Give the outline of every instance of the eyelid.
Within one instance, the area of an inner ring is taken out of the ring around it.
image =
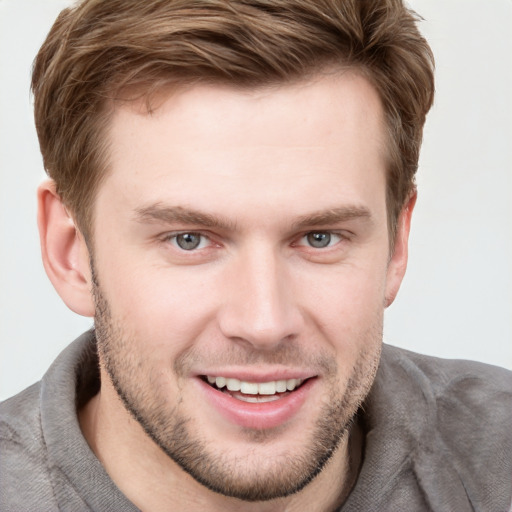
[[[314,229],[303,232],[295,239],[297,241],[292,244],[296,246],[305,247],[314,250],[320,251],[329,249],[334,247],[344,240],[350,240],[350,234],[345,230],[319,229],[317,230]],[[338,237],[338,240],[334,243],[327,246],[323,248],[316,248],[306,243],[299,243],[303,240],[309,235],[314,233],[319,234],[328,234],[332,236]]]
[[[160,237],[161,241],[170,243],[174,248],[180,251],[185,252],[189,252],[191,253],[203,249],[205,249],[215,244],[211,236],[199,230],[189,229],[190,230],[185,229],[177,231],[167,232]],[[207,247],[199,247],[192,249],[188,251],[178,246],[176,242],[176,238],[180,235],[184,235],[186,234],[196,235],[208,241]]]
[[[316,251],[326,251],[335,247],[342,242],[350,240],[354,234],[346,230],[326,229],[310,229],[301,233],[293,238],[291,245],[294,246],[302,247]],[[188,252],[192,253],[200,250],[222,245],[222,244],[216,241],[214,235],[203,230],[189,229],[180,229],[182,230],[171,231],[163,233],[159,238],[163,242],[169,243],[173,241],[172,246],[181,252]],[[179,247],[175,242],[176,237],[185,234],[192,234],[197,235],[208,241],[207,245],[204,247],[199,247],[188,251]],[[306,243],[301,243],[308,235],[315,233],[325,233],[338,238],[335,242],[323,248],[316,248]]]

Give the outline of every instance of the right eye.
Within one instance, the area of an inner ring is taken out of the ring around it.
[[[340,242],[343,238],[340,234],[329,231],[314,231],[306,234],[302,237],[297,245],[307,246],[316,249],[326,249],[331,247],[335,245]]]
[[[185,232],[183,233],[173,234],[166,238],[169,242],[177,248],[184,251],[192,251],[197,249],[201,249],[206,247],[210,244],[210,240],[205,236],[199,233],[191,232]]]

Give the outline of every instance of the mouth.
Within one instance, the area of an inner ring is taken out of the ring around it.
[[[286,379],[263,382],[253,382],[219,376],[214,376],[209,375],[202,376],[202,380],[207,383],[213,388],[238,400],[250,403],[264,403],[279,400],[287,396],[301,387],[308,379]]]
[[[268,376],[266,381],[261,378],[241,377],[235,378],[232,374],[228,376],[220,374],[204,374],[198,376],[197,382],[201,384],[199,388],[210,405],[231,425],[251,429],[269,429],[285,425],[299,415],[303,406],[307,401],[311,402],[317,387],[318,375],[300,375],[296,377],[288,374],[285,378],[270,380],[273,376]]]

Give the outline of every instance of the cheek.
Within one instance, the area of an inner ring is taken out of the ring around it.
[[[330,341],[338,347],[343,346],[348,350],[352,349],[357,350],[363,338],[371,337],[370,333],[381,329],[384,306],[386,275],[384,266],[362,267],[348,266],[321,279],[311,279],[308,295],[304,299],[309,305],[307,309],[311,318]]]
[[[100,282],[111,308],[112,316],[123,326],[123,330],[128,331],[137,339],[143,339],[145,343],[154,346],[158,344],[168,344],[172,341],[173,345],[188,343],[197,336],[213,316],[216,300],[212,278],[208,279],[203,272],[186,269],[174,269],[167,267],[158,267],[147,265],[131,265],[120,263],[108,273],[105,283]]]

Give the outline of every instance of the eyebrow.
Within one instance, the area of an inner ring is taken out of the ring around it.
[[[372,220],[372,215],[369,209],[363,206],[344,206],[320,211],[305,215],[296,220],[293,224],[293,228],[298,230],[308,227],[326,226],[340,223],[356,219],[363,219]]]
[[[174,207],[166,207],[159,203],[145,207],[136,210],[136,221],[143,223],[146,222],[161,222],[169,224],[178,223],[186,224],[232,231],[236,230],[236,222],[231,219],[216,216],[203,212],[178,206]],[[299,217],[292,225],[292,230],[298,230],[310,227],[326,226],[340,223],[355,219],[367,219],[371,220],[372,216],[368,208],[361,206],[344,206],[315,212]]]
[[[161,222],[169,224],[178,223],[193,225],[197,225],[208,228],[222,229],[227,231],[236,229],[236,223],[229,219],[211,215],[203,212],[178,206],[174,207],[166,207],[158,203],[146,207],[140,208],[136,210],[136,220],[139,222]]]

